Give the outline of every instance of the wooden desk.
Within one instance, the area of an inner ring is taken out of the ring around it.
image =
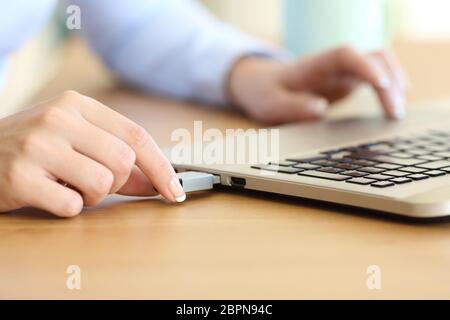
[[[101,207],[88,210],[74,219],[57,219],[31,208],[0,216],[0,298],[147,298],[152,299],[191,298],[278,299],[331,298],[450,298],[450,223],[414,224],[379,217],[360,209],[349,209],[304,200],[264,194],[218,191],[191,196],[182,205],[170,205],[158,200],[139,200],[113,197]],[[99,66],[87,64],[80,57],[84,52],[68,53],[68,64],[51,86],[42,92],[38,98],[48,97],[68,87],[94,96],[144,125],[162,146],[170,145],[170,132],[177,127],[191,127],[193,120],[201,119],[210,127],[229,128],[258,126],[239,115],[145,97],[127,90],[114,89],[109,79],[102,76]],[[398,53],[409,69],[415,85],[411,97],[415,102],[446,94],[450,65],[447,61],[450,45],[430,45],[430,53],[425,46],[400,48]],[[369,291],[366,286],[366,270],[369,265],[379,265],[382,272],[382,290]],[[70,265],[81,266],[82,289],[71,291],[66,288],[66,268]],[[433,65],[437,71],[428,73]],[[433,58],[429,64],[425,57]]]

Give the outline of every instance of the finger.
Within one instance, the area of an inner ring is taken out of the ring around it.
[[[278,105],[279,105],[272,116],[273,120],[278,123],[285,122],[290,122],[312,120],[316,120],[323,117],[328,109],[329,105],[327,100],[319,96],[308,93],[299,93],[287,92],[281,94]]]
[[[404,92],[400,90],[394,79],[392,78],[392,74],[386,69],[384,63],[378,59],[370,56],[368,58],[373,68],[379,70],[378,72],[384,72],[389,75],[391,85],[387,88],[383,90],[377,90],[378,96],[387,116],[392,119],[402,119],[405,114],[405,103]]]
[[[155,189],[149,180],[142,172],[139,168],[135,167],[132,171],[130,176],[128,180],[122,188],[118,192],[119,194],[133,196],[154,196],[160,194]]]
[[[181,186],[173,168],[168,160],[145,129],[118,113],[89,97],[84,97],[84,101],[86,102],[86,106],[81,108],[82,116],[94,125],[101,128],[106,131],[122,140],[133,149],[136,155],[136,163],[143,173],[147,176],[158,191],[167,199],[173,202],[181,202],[185,200],[186,196]]]
[[[409,82],[408,77],[395,56],[390,52],[386,50],[382,51],[375,52],[371,54],[373,56],[383,63],[385,69],[389,71],[391,75],[395,82],[402,91],[406,91],[409,86]]]
[[[335,61],[332,65],[337,68],[337,72],[345,73],[359,77],[362,80],[370,84],[376,92],[380,100],[382,106],[387,116],[393,119],[401,119],[404,115],[404,107],[399,95],[394,93],[392,83],[389,72],[376,61],[369,56],[365,56],[350,48],[343,48],[345,49],[334,50],[333,57]]]
[[[332,103],[342,99],[348,96],[361,84],[361,80],[359,78],[351,76],[342,76],[344,77],[339,77],[332,80],[332,83],[329,83],[327,87],[322,91],[320,90],[316,92],[321,96],[326,97],[329,102]]]
[[[28,188],[27,192],[23,192],[24,200],[27,205],[41,209],[60,217],[72,217],[78,215],[83,208],[83,200],[80,194],[73,190],[63,186],[55,181],[50,179],[43,174],[30,174],[28,176],[33,178],[28,179],[26,187]]]
[[[362,78],[349,74],[337,72],[327,65],[330,63],[330,59],[329,54],[324,54],[316,57],[311,57],[300,60],[297,64],[292,64],[287,67],[283,77],[283,81],[287,87],[292,89],[292,91],[309,91],[319,96],[325,97],[331,103],[341,99],[347,96],[359,86]]]
[[[60,147],[57,154],[50,155],[47,159],[43,166],[50,174],[59,179],[72,186],[83,195],[85,205],[91,206],[99,203],[110,193],[114,178],[111,171],[99,163],[79,153],[67,146],[68,147]]]
[[[297,64],[290,68],[290,72],[286,72],[285,80],[288,85],[292,85],[297,84],[315,87],[329,86],[330,79],[339,79],[344,76],[351,77],[355,77],[368,83],[377,88],[387,88],[390,84],[389,76],[379,70],[375,70],[364,56],[353,49],[345,47],[329,51],[316,56],[312,56],[299,60]]]
[[[391,84],[391,80],[386,70],[374,67],[370,59],[351,48],[341,48],[330,52],[330,61],[326,63],[330,68],[336,69],[330,74],[337,74],[341,73],[357,77],[373,86],[376,90],[386,90]]]
[[[111,134],[83,119],[80,119],[77,130],[72,130],[72,135],[70,139],[73,148],[77,151],[101,164],[110,170],[114,177],[114,181],[109,193],[116,193],[127,181],[135,164],[136,158],[135,151],[124,142]]]
[[[340,79],[343,77],[351,77],[370,84],[376,92],[379,98],[386,115],[391,118],[396,118],[401,116],[401,106],[397,109],[393,106],[401,104],[398,102],[393,102],[393,96],[386,92],[391,86],[391,82],[390,77],[386,70],[377,66],[367,57],[350,48],[339,48],[319,55],[308,58],[299,62],[299,67],[292,69],[292,72],[288,72],[285,80],[288,85],[300,84],[300,86],[305,85],[314,88],[326,88],[322,91],[316,90],[313,92],[326,97],[333,101],[332,96],[329,96],[330,83],[330,79]]]

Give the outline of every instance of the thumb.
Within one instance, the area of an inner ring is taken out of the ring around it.
[[[290,122],[312,120],[316,120],[324,117],[329,107],[329,102],[325,98],[309,93],[296,93],[290,92],[285,94],[283,99],[282,99],[278,114],[279,118],[278,121],[283,122]]]

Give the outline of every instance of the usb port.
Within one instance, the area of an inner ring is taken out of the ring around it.
[[[240,188],[244,188],[246,184],[246,179],[243,178],[231,177],[231,186],[233,187]]]

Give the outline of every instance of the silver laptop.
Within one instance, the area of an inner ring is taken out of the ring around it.
[[[311,199],[333,203],[370,209],[382,212],[418,218],[434,218],[450,215],[450,105],[449,108],[431,108],[423,107],[410,110],[406,119],[399,122],[384,120],[379,113],[365,116],[347,116],[316,123],[290,125],[279,127],[279,159],[261,163],[221,164],[184,163],[173,162],[178,171],[197,171],[211,173],[219,177],[220,185],[244,190],[254,190]]]

